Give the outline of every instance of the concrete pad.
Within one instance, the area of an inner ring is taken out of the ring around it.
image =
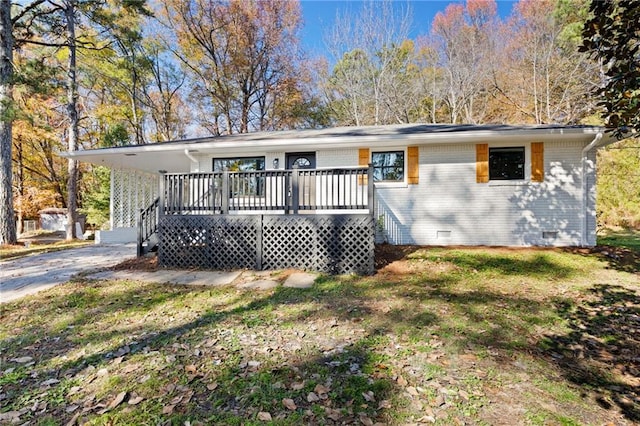
[[[307,288],[311,288],[315,282],[317,275],[315,274],[304,272],[297,272],[291,274],[286,280],[283,285],[285,287],[305,289]]]
[[[137,271],[133,270],[119,271],[105,271],[90,275],[89,278],[95,279],[114,280],[125,280],[138,281],[150,283],[167,283],[185,285],[219,286],[230,285],[241,273],[241,271],[223,272],[225,271],[192,271],[170,270],[161,269],[157,271]]]
[[[175,278],[172,282],[176,284],[187,285],[218,286],[230,285],[236,278],[240,276],[241,271],[233,271],[229,272],[219,271],[191,271],[189,272],[185,272],[181,275]]]
[[[273,280],[264,279],[262,280],[257,280],[242,282],[236,286],[241,289],[263,290],[267,290],[272,289],[278,286],[279,284],[278,282]]]

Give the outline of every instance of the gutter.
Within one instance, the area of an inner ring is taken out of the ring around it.
[[[582,170],[582,212],[581,235],[581,246],[585,247],[589,246],[588,241],[588,212],[589,204],[588,200],[589,198],[588,193],[589,189],[587,179],[588,153],[592,150],[597,148],[602,145],[603,132],[599,131],[588,145],[584,147],[581,154]],[[592,172],[595,174],[595,164]]]

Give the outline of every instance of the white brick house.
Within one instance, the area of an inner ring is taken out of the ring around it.
[[[217,172],[228,166],[233,170],[289,170],[293,164],[317,170],[356,167],[372,164],[374,187],[372,212],[376,228],[376,239],[396,244],[441,245],[562,246],[595,246],[595,161],[597,148],[614,141],[600,128],[576,126],[435,125],[410,124],[403,125],[332,128],[317,130],[266,132],[194,139],[146,145],[79,151],[67,156],[112,168],[112,234],[106,233],[101,239],[135,240],[136,212],[148,205],[160,191],[157,181],[165,173],[197,174]],[[314,185],[310,196],[317,198],[317,206],[322,205],[323,189]],[[366,176],[359,176],[358,186],[366,182]],[[312,208],[305,213],[328,213]],[[190,191],[197,191],[192,181]]]

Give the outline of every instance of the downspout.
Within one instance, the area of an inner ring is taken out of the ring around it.
[[[189,149],[184,149],[184,153],[187,158],[191,160],[191,162],[195,164],[199,164],[199,162],[189,151]]]
[[[588,206],[589,195],[588,193],[589,189],[587,179],[588,152],[598,147],[599,144],[603,137],[603,132],[601,131],[596,134],[594,138],[587,146],[583,148],[582,153],[582,212],[581,235],[581,246],[585,247],[588,246],[588,211],[589,205]],[[595,163],[593,171],[595,174]]]

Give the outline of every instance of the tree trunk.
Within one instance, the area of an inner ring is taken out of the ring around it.
[[[67,76],[67,117],[69,121],[68,136],[68,149],[70,153],[77,149],[78,135],[78,113],[76,108],[78,95],[77,90],[76,65],[75,10],[76,4],[76,0],[71,0],[66,2],[65,15],[67,30],[67,38],[69,53]],[[70,158],[68,161],[67,204],[67,220],[66,239],[69,240],[76,238],[77,206],[78,163],[79,162]]]
[[[13,206],[12,179],[12,100],[13,56],[12,58],[13,40],[11,14],[11,0],[0,0],[0,243],[7,244],[17,244],[17,239],[15,217]]]

